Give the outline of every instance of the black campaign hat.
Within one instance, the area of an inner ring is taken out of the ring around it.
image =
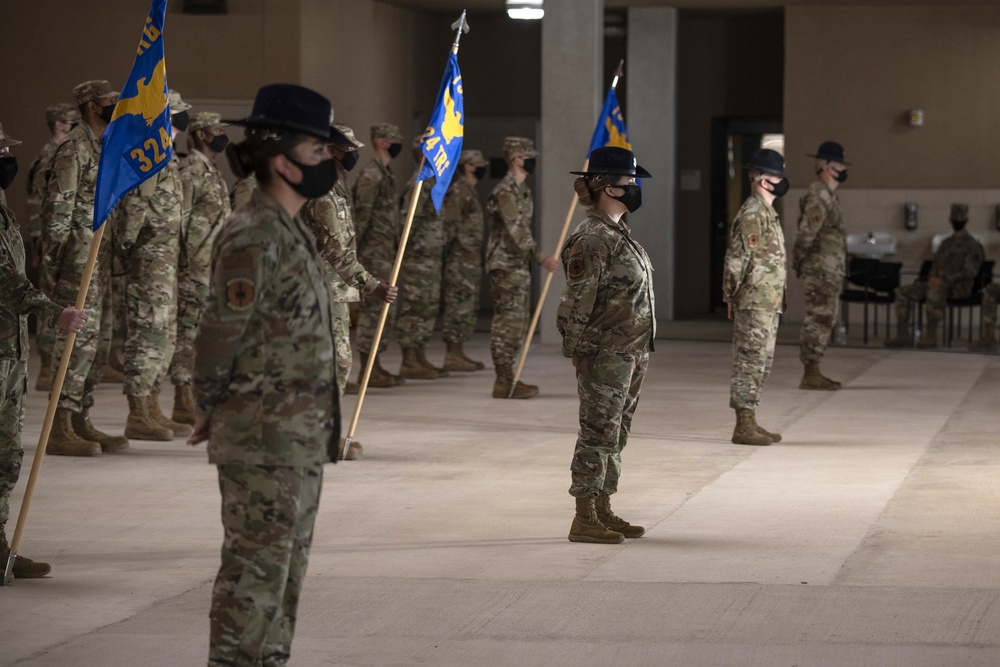
[[[593,150],[590,155],[587,171],[573,171],[572,174],[587,176],[610,175],[632,176],[639,178],[651,178],[650,174],[642,167],[638,166],[633,152],[627,148],[613,147],[600,147]]]
[[[845,161],[845,153],[843,148],[839,143],[831,141],[827,141],[822,143],[815,154],[806,156],[849,165],[851,164]]]
[[[775,175],[784,176],[785,161],[781,154],[771,149],[758,149],[752,154],[749,162],[745,167],[746,169]]]
[[[294,84],[271,84],[258,89],[251,115],[245,119],[225,121],[234,125],[243,126],[249,129],[263,129],[286,130],[309,135],[325,140],[331,140],[331,106],[329,100],[313,90]]]

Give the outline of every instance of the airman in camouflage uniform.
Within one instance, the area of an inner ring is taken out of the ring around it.
[[[330,289],[313,236],[297,213],[306,201],[304,173],[295,163],[318,170],[320,182],[308,182],[330,190],[337,172],[322,165],[328,158],[330,103],[313,91],[289,84],[276,84],[259,90],[251,117],[238,123],[248,125],[247,138],[236,149],[265,160],[268,172],[257,174],[259,185],[248,204],[237,209],[225,223],[213,247],[210,294],[196,334],[194,388],[198,417],[190,445],[208,439],[209,461],[218,467],[224,536],[221,563],[211,596],[209,665],[285,665],[289,659],[300,593],[305,577],[323,477],[323,464],[338,453],[339,413]]]
[[[563,338],[562,353],[573,360],[578,382],[580,428],[571,465],[572,480],[569,492],[576,500],[577,508],[568,539],[577,542],[620,543],[626,537],[642,537],[644,528],[630,524],[611,512],[610,496],[617,491],[621,468],[621,453],[626,445],[655,334],[655,318],[652,267],[646,252],[632,237],[623,216],[640,208],[642,194],[634,179],[651,177],[649,173],[637,164],[633,153],[625,148],[605,147],[592,151],[588,171],[580,174],[574,185],[582,205],[587,207],[588,216],[568,239],[560,255],[567,279],[557,313],[557,326]]]
[[[444,224],[445,246],[444,254],[443,295],[444,308],[442,333],[447,349],[444,365],[446,371],[472,371],[484,369],[484,363],[467,358],[462,346],[473,334],[477,316],[482,268],[484,229],[483,211],[475,185],[485,176],[487,163],[480,150],[463,150],[460,155],[456,174],[443,202],[441,214]]]
[[[333,124],[337,134],[330,145],[331,151],[337,163],[338,179],[331,191],[322,197],[308,201],[300,212],[302,219],[314,234],[334,299],[331,308],[334,327],[338,388],[342,397],[346,392],[353,359],[350,341],[350,314],[348,304],[359,300],[359,293],[391,303],[396,298],[397,290],[373,276],[358,262],[351,198],[346,181],[346,173],[356,165],[358,154],[356,150],[364,145],[355,138],[353,130],[345,125]],[[360,458],[363,450],[360,442],[352,440],[344,459],[353,460]]]
[[[178,265],[176,342],[169,370],[175,393],[171,421],[194,425],[195,411],[191,386],[194,358],[194,340],[198,323],[208,295],[212,247],[223,222],[231,212],[226,183],[213,159],[225,150],[228,140],[224,129],[227,125],[218,113],[202,112],[192,116],[187,130],[192,142],[191,152],[179,165],[183,197],[182,210],[190,212],[181,222],[179,238],[180,255]]]
[[[0,569],[6,569],[9,551],[5,528],[10,512],[9,497],[18,479],[23,455],[20,439],[24,415],[24,399],[27,388],[27,364],[29,349],[27,316],[34,313],[40,322],[53,327],[57,324],[66,330],[78,331],[85,322],[85,313],[74,308],[63,308],[49,300],[41,290],[35,288],[25,275],[25,251],[19,226],[12,211],[0,203]],[[10,155],[10,149],[22,142],[7,136],[0,125],[0,190],[5,191],[11,184],[17,169],[17,159]],[[14,578],[42,577],[50,571],[50,565],[19,556],[14,560],[13,573]]]
[[[86,81],[73,89],[83,121],[68,134],[55,152],[43,200],[44,249],[42,269],[54,277],[53,301],[73,304],[80,289],[93,235],[93,215],[96,180],[101,149],[100,137],[110,121],[118,95],[106,80]],[[93,391],[99,381],[110,350],[111,301],[110,296],[110,240],[104,233],[84,307],[88,320],[75,339],[46,452],[57,455],[90,456],[127,447],[127,439],[102,433],[94,428],[89,418],[89,411],[94,402]],[[59,332],[53,354],[53,371],[59,367],[66,334]]]
[[[836,320],[846,263],[846,234],[836,188],[848,178],[843,148],[837,142],[823,142],[814,156],[817,179],[810,186],[808,192],[800,201],[800,215],[798,223],[798,233],[793,251],[793,266],[797,276],[804,280],[805,313],[800,334],[800,358],[805,368],[800,388],[818,390],[837,390],[842,384],[823,376],[819,367]]]
[[[732,439],[735,444],[768,445],[781,440],[780,435],[766,431],[756,423],[755,412],[773,361],[779,317],[783,308],[786,280],[786,258],[783,231],[773,204],[774,198],[787,192],[788,183],[784,176],[784,159],[776,152],[766,148],[754,152],[748,166],[752,194],[741,207],[730,230],[729,243],[724,262],[723,297],[733,321],[734,342],[730,406],[736,410],[737,422]]]
[[[983,336],[978,340],[970,343],[969,349],[973,351],[997,353],[998,349],[997,326],[997,309],[1000,298],[1000,283],[989,283],[983,287],[981,308],[983,327]]]
[[[532,234],[533,196],[524,181],[533,170],[537,153],[531,140],[523,137],[506,137],[503,148],[509,171],[488,197],[485,209],[489,227],[485,261],[485,267],[489,274],[493,313],[491,329],[491,350],[496,376],[492,394],[494,398],[529,398],[538,394],[538,387],[521,382],[512,387],[514,358],[526,335],[529,323],[531,265],[536,262],[553,273],[558,267],[558,259],[544,255]]]
[[[402,138],[397,126],[384,123],[371,127],[373,159],[363,170],[355,183],[353,192],[354,218],[356,227],[358,260],[374,275],[390,277],[400,238],[401,227],[395,181],[389,162],[400,152]],[[369,354],[383,352],[387,346],[386,335],[382,337],[377,351],[371,351],[383,302],[375,299],[366,299],[362,301],[356,328],[356,340],[361,358],[360,383]],[[403,379],[384,371],[377,356],[369,382],[369,387],[389,387],[403,383]],[[391,330],[395,311],[390,308],[384,332]]]
[[[255,175],[251,175],[237,181],[234,185],[230,195],[230,199],[231,209],[234,210],[249,203],[251,197],[254,190],[257,189],[257,181]]]
[[[964,204],[952,204],[950,218],[954,233],[943,241],[934,255],[932,266],[927,280],[896,288],[895,312],[897,321],[897,337],[885,341],[885,346],[892,348],[912,346],[911,323],[912,303],[925,300],[926,325],[923,337],[917,345],[922,348],[933,348],[938,346],[938,331],[949,298],[966,298],[970,296],[985,255],[983,246],[964,229],[968,221],[968,206]]]
[[[46,108],[46,119],[51,135],[50,141],[46,143],[29,167],[27,181],[29,224],[29,235],[31,239],[33,263],[39,269],[38,284],[43,293],[51,293],[54,287],[52,274],[42,270],[41,253],[44,243],[42,237],[43,227],[42,216],[43,204],[42,199],[45,192],[52,159],[58,146],[66,136],[80,121],[80,112],[71,104],[57,104]],[[55,328],[37,322],[36,346],[41,362],[39,375],[36,381],[36,389],[48,391],[52,381],[51,362],[56,336]],[[51,268],[51,263],[46,263],[44,268]]]
[[[177,319],[177,266],[180,253],[179,241],[182,220],[185,215],[178,157],[174,156],[167,165],[124,197],[117,207],[114,222],[115,246],[125,268],[127,330],[123,392],[128,397],[129,411],[125,432],[127,437],[145,440],[167,440],[192,433],[190,425],[172,421],[162,413],[158,400],[160,380],[168,371],[175,347]],[[190,108],[175,91],[170,91],[169,98],[173,136],[187,125],[186,112]]]

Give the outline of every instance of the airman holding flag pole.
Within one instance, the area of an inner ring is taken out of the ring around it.
[[[123,195],[167,165],[172,155],[164,58],[163,30],[167,0],[152,0],[132,69],[117,105],[97,103],[119,97],[106,81],[92,82],[77,94],[79,104],[86,109],[90,121],[75,129],[87,134],[79,138],[90,142],[100,155],[93,188],[92,209],[78,193],[71,199],[63,197],[65,235],[59,252],[72,249],[76,252],[90,241],[76,299],[76,308],[83,311],[86,304],[100,304],[100,298],[88,300],[88,294],[105,228],[104,223],[113,207]],[[16,558],[32,495],[56,414],[77,333],[71,330],[67,334],[25,493],[9,552],[4,579],[9,576]],[[58,149],[50,184],[59,188],[62,182],[56,168],[60,153],[70,144],[68,138]],[[98,142],[93,129],[106,126],[102,142]],[[69,413],[64,409],[63,430],[68,429]],[[63,266],[76,267],[67,256],[63,258]],[[67,275],[59,275],[66,288]],[[88,322],[86,327],[96,332],[92,323]],[[97,126],[95,117],[104,123]],[[72,161],[73,155],[62,158]]]
[[[428,178],[435,178],[435,183],[431,191],[431,197],[435,210],[440,213],[443,201],[458,163],[464,136],[464,105],[462,81],[457,57],[461,36],[470,30],[464,9],[461,17],[451,26],[456,32],[456,37],[451,49],[438,93],[436,106],[423,136],[422,147],[423,158],[420,164],[397,254],[389,282],[392,287],[396,285],[423,183]],[[389,303],[384,302],[371,349],[360,384],[358,398],[342,450],[347,451],[353,438],[376,356],[374,352],[378,347],[388,314]]]

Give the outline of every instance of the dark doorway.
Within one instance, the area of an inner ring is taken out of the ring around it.
[[[722,294],[723,263],[727,247],[730,225],[741,205],[750,194],[749,184],[743,168],[754,151],[762,147],[770,148],[784,154],[781,120],[730,118],[713,118],[712,126],[711,195],[711,291],[710,300],[712,312],[719,308],[725,310]]]

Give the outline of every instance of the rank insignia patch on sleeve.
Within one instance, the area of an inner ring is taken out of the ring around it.
[[[253,305],[255,293],[253,281],[249,279],[240,277],[231,279],[226,283],[226,304],[229,309],[239,312],[247,310]]]

